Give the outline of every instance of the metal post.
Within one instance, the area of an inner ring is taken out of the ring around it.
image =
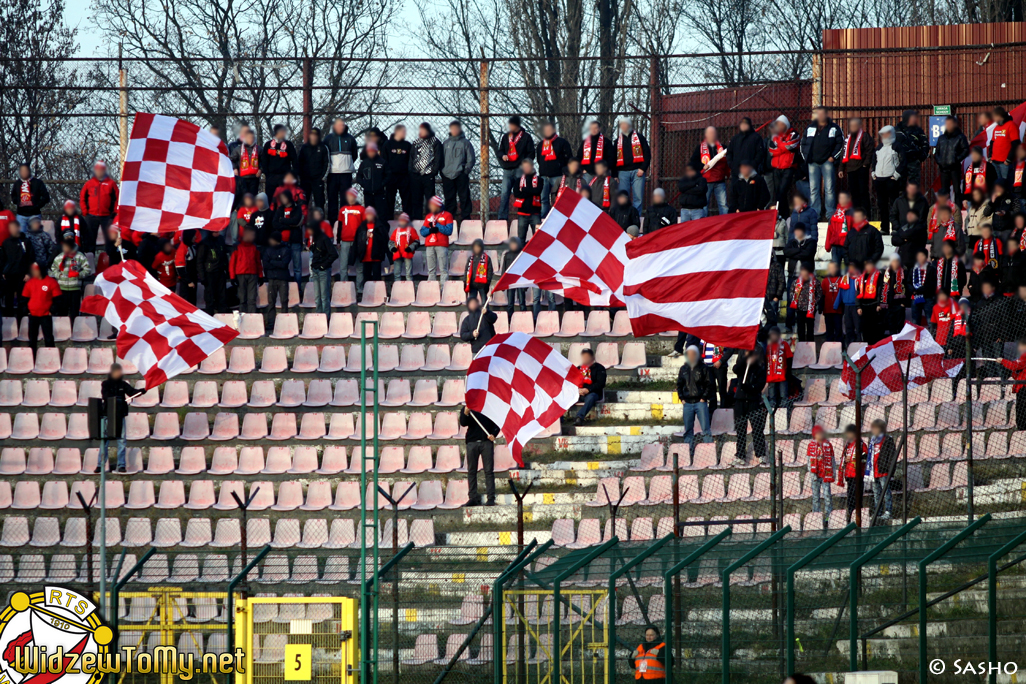
[[[234,593],[236,588],[244,579],[248,574],[272,549],[269,543],[256,555],[252,561],[244,565],[240,573],[229,582],[225,605],[225,610],[227,637],[227,642],[229,645],[229,652],[234,653],[236,645],[235,642]]]
[[[480,66],[480,176],[479,186],[480,190],[479,211],[480,219],[483,225],[487,222],[490,208],[490,166],[489,127],[489,75],[490,63],[483,59],[483,51]]]
[[[302,64],[303,132],[303,141],[308,142],[312,126],[312,121],[313,99],[312,95],[313,87],[313,63],[311,58],[304,54]],[[312,197],[308,198],[312,201]]]
[[[791,673],[795,671],[795,654],[794,650],[795,642],[795,589],[794,582],[796,573],[839,542],[857,527],[854,523],[850,523],[846,527],[828,539],[787,569],[787,600],[786,645],[786,672]]]
[[[903,524],[908,522],[908,489],[909,485],[908,472],[908,444],[909,436],[908,431],[909,425],[908,402],[908,389],[907,382],[911,363],[912,355],[910,354],[903,373],[902,384],[903,422],[903,490],[902,499],[903,503],[902,518]]]
[[[1005,545],[988,557],[988,645],[989,663],[998,663],[997,646],[997,589],[996,585],[998,572],[997,561],[1004,556],[1026,541],[1026,532],[1022,532]],[[989,684],[996,684],[996,671],[991,670],[989,674]]]
[[[93,547],[94,535],[92,512],[92,506],[97,496],[96,492],[88,504],[79,491],[76,495],[86,515],[86,548],[90,551],[86,554],[87,572],[87,578],[86,583],[87,591],[91,590],[93,582],[93,560],[91,551]],[[101,615],[104,615],[106,603],[105,591],[103,589],[106,578],[101,578],[101,587],[98,604]],[[104,566],[103,573],[107,570]]]
[[[670,541],[675,538],[675,534],[671,533],[653,543],[610,575],[608,584],[607,605],[609,612],[606,624],[609,635],[607,653],[607,671],[612,675],[615,671],[616,614],[615,584],[619,578],[648,558]]]
[[[110,612],[110,621],[114,634],[118,636],[118,613],[117,606],[118,596],[121,589],[136,573],[140,571],[144,565],[158,550],[154,547],[150,547],[138,562],[121,578],[115,577],[115,581],[111,589],[111,604],[113,608]],[[122,557],[122,561],[125,554],[123,550]]]
[[[653,56],[650,60],[649,86],[650,92],[650,108],[651,112],[649,138],[652,157],[649,173],[651,177],[649,187],[658,187],[661,169],[661,109],[660,72],[658,58]]]
[[[972,344],[968,318],[965,323],[966,328],[965,341],[965,349],[966,357],[965,361],[966,405],[966,440],[967,454],[966,458],[967,468],[967,521],[971,524],[974,518],[973,447],[972,434],[973,414],[971,380],[973,375],[972,366]]]
[[[493,628],[493,682],[500,682],[502,678],[502,668],[505,661],[505,645],[502,639],[502,630],[504,618],[502,607],[502,587],[505,581],[515,573],[519,573],[524,568],[547,551],[553,545],[551,538],[534,551],[537,541],[533,540],[493,582],[492,600]]]
[[[399,583],[399,572],[397,568],[396,579],[392,583],[392,596],[393,600],[392,613],[393,661],[393,684],[398,684],[399,672],[399,650],[397,646],[399,639],[398,621],[399,599],[398,587]],[[398,545],[398,519],[399,505],[414,487],[415,483],[409,486],[405,492],[396,499],[392,498],[385,488],[378,486],[377,491],[391,504],[393,511],[393,524],[392,539],[393,557],[390,563],[394,565],[400,552]],[[412,542],[401,552],[404,556],[413,546]]]
[[[904,536],[921,522],[921,517],[916,517],[893,533],[876,546],[855,560],[849,567],[849,598],[850,608],[849,647],[850,671],[854,672],[858,671],[858,586],[857,577],[862,567],[893,543]]]
[[[259,491],[260,487],[254,487],[249,497],[244,500],[233,491],[231,493],[232,498],[234,499],[241,512],[240,547],[240,552],[243,566],[248,562],[248,507],[256,497]],[[240,591],[244,594],[248,591],[248,584],[243,578]]]
[[[671,603],[671,578],[677,578],[684,569],[698,560],[724,539],[732,534],[732,528],[728,527],[719,533],[664,573],[664,591],[666,632],[673,631],[673,642],[675,643],[677,639],[679,616],[679,607]],[[666,681],[672,684],[673,680],[673,666],[674,658],[670,657],[666,663]]]
[[[509,484],[517,503],[517,535],[518,551],[522,551],[524,547],[524,500],[534,483],[530,481],[522,494],[516,486],[514,479],[510,474]],[[526,631],[522,620],[520,620],[517,627],[518,643],[518,658],[517,662],[518,682],[526,675],[526,662],[527,658],[526,647]],[[521,615],[525,615],[525,596],[521,592],[518,596],[518,609]],[[524,575],[522,571],[519,575],[519,588],[522,592],[524,588]]]
[[[120,153],[119,168],[119,178],[123,178],[123,170],[127,152],[128,140],[128,106],[127,73],[122,61],[123,55],[123,44],[119,44],[118,55],[119,77],[119,146]]]
[[[378,470],[377,466],[379,421],[378,416],[379,399],[378,394],[378,330],[376,321],[364,320],[361,324],[361,347],[360,396],[361,408],[360,439],[361,505],[360,542],[361,546],[360,565],[361,589],[361,683],[366,684],[377,684],[378,622],[378,604],[379,582],[377,570],[379,562],[379,547]],[[368,488],[367,455],[367,392],[373,393],[373,443],[371,480],[372,486]],[[368,329],[373,331],[373,353],[372,388],[367,387]],[[368,530],[372,535],[371,556],[375,572],[369,584],[367,573],[368,550],[367,543]],[[372,522],[368,522],[368,505],[373,505]],[[371,493],[373,501],[368,501],[368,489]]]
[[[722,572],[721,578],[723,595],[722,602],[722,644],[721,648],[722,666],[722,684],[730,684],[730,654],[731,650],[730,629],[730,576],[733,572],[759,555],[785,536],[791,531],[791,526],[785,526],[764,541],[729,565]]]
[[[554,614],[553,619],[552,644],[552,652],[550,661],[553,667],[550,682],[562,682],[561,668],[562,654],[561,625],[559,619],[561,611],[561,599],[560,595],[561,585],[563,581],[619,543],[618,537],[614,534],[609,540],[592,551],[558,575],[553,582],[553,606]],[[541,614],[543,603],[539,608],[539,614]],[[613,646],[611,643],[607,645],[611,650]]]
[[[673,500],[673,507],[674,529],[679,529],[681,521],[680,516],[680,490],[679,492],[680,474],[679,451],[671,449],[673,453],[673,475],[671,493]],[[694,448],[689,446],[689,451]]]
[[[101,454],[98,460],[100,472],[100,480],[98,496],[98,500],[100,511],[100,541],[99,558],[101,569],[99,584],[100,604],[103,604],[106,593],[107,542],[106,531],[107,512],[106,503],[106,477],[109,461],[109,445],[108,450]],[[117,433],[117,419],[113,428]],[[118,412],[115,410],[115,420]],[[90,548],[88,555],[92,556]],[[101,448],[104,443],[101,439]]]

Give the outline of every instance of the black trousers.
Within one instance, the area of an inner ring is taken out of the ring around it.
[[[1022,431],[1026,430],[1026,388],[1025,388],[1015,392],[1015,417],[1016,429]]]
[[[410,182],[409,176],[405,175],[396,177],[386,185],[385,196],[385,203],[388,210],[394,211],[396,200],[396,194],[400,197],[401,211],[411,215],[411,220],[413,220],[411,212],[412,207],[411,205]]]
[[[436,183],[434,175],[424,175],[415,173],[411,173],[409,177],[409,184],[410,206],[404,210],[410,215],[411,220],[422,220],[426,214],[426,209],[427,203],[434,195],[436,191]],[[404,208],[407,206],[404,201]]]
[[[55,347],[52,316],[49,315],[45,316],[29,316],[28,330],[29,344],[31,349],[35,352],[38,342],[39,331],[42,330],[44,337],[44,346],[49,347]]]
[[[211,315],[225,312],[226,300],[227,295],[226,286],[226,274],[212,273],[208,273],[204,285],[205,307],[205,312]]]
[[[102,230],[106,241],[106,231],[112,221],[111,217],[89,216],[84,216],[85,230],[81,232],[80,241],[80,251],[83,253],[95,253],[98,233]]]
[[[815,318],[809,318],[804,313],[796,318],[798,341],[803,342],[814,342]]]
[[[2,285],[2,297],[3,301],[2,310],[3,315],[9,317],[13,317],[18,315],[18,307],[19,297],[24,285],[23,280],[17,277],[13,277],[9,279],[4,278]]]
[[[842,313],[835,313],[833,314],[824,314],[826,329],[826,341],[831,342],[841,342],[843,339]]]
[[[363,276],[364,282],[375,281],[380,281],[382,278],[382,262],[362,262]]]
[[[236,277],[238,288],[238,292],[239,308],[242,313],[256,313],[258,290],[258,276],[254,274],[241,274]]]
[[[862,306],[861,324],[863,339],[867,344],[872,345],[879,341],[883,336],[883,328],[884,314],[876,310],[875,306]]]
[[[747,427],[750,422],[753,431],[752,438],[756,459],[766,459],[766,448],[764,432],[767,416],[767,411],[761,401],[745,400],[737,400],[734,405],[734,424],[737,437],[736,456],[739,460],[747,461]]]
[[[328,221],[333,223],[337,220],[340,207],[345,204],[345,193],[352,185],[352,174],[329,174],[327,178],[326,197],[326,212],[325,216]]]
[[[284,174],[265,174],[265,191],[268,196],[269,202],[273,204],[274,202],[274,192],[284,184]]]
[[[392,220],[394,215],[394,204],[391,206],[387,203],[385,190],[373,192],[364,191],[364,205],[374,207],[381,219],[385,221]]]
[[[846,174],[848,181],[848,191],[852,198],[852,208],[862,208],[868,213],[871,207],[870,186],[870,173],[868,167],[862,167]],[[887,210],[889,213],[889,204]]]
[[[940,185],[939,192],[947,196],[953,188],[954,194],[954,200],[956,205],[960,207],[964,197],[960,190],[963,177],[960,165],[953,167],[940,167],[939,172]]]
[[[194,305],[197,303],[197,288],[194,283],[190,288],[189,284],[180,281],[178,285],[178,294],[186,301]]]
[[[846,516],[850,519],[851,515],[856,508],[857,504],[857,499],[858,487],[862,486],[861,481],[856,478],[851,478],[846,481]]]
[[[857,305],[845,305],[843,312],[844,333],[843,338],[843,342],[845,348],[853,342],[860,341],[862,332],[862,322],[857,312],[858,310]]]
[[[82,298],[82,289],[75,290],[61,291],[61,295],[54,300],[52,315],[59,315],[68,316],[73,322],[80,312],[80,306]]]
[[[470,192],[469,174],[462,174],[453,180],[442,175],[442,182],[445,204],[445,210],[460,220],[466,220],[470,218],[472,211]],[[457,204],[459,209],[457,213]]]
[[[236,176],[236,187],[235,208],[241,206],[243,198],[247,194],[251,194],[255,197],[259,191],[259,183],[260,179],[258,175],[253,175],[249,176]],[[273,192],[274,188],[269,188],[268,193]]]
[[[467,442],[468,493],[469,497],[469,504],[480,503],[480,495],[478,491],[477,475],[480,461],[484,468],[487,502],[495,502],[494,451],[494,443],[487,440],[483,441]]]
[[[886,326],[891,335],[896,335],[902,330],[906,321],[906,310],[904,306],[896,305],[892,305],[886,311]]]
[[[775,168],[771,170],[769,179],[772,185],[771,191],[775,204],[778,208],[779,217],[786,220],[790,215],[790,206],[789,195],[794,173],[793,168],[783,169],[777,169]]]
[[[279,300],[281,304],[282,313],[289,313],[289,280],[282,280],[272,279],[267,282],[268,304],[264,312],[265,328],[269,330],[273,329],[277,313],[277,304]]]
[[[885,234],[889,234],[890,226],[890,209],[894,202],[901,192],[902,184],[900,180],[895,180],[891,178],[877,178],[874,182],[874,188],[876,192],[877,204],[879,214],[880,228],[881,233]]]
[[[301,184],[308,201],[312,201],[314,206],[323,209],[325,208],[325,185],[323,180],[317,179],[316,180],[304,179]],[[324,218],[328,218],[327,212]]]

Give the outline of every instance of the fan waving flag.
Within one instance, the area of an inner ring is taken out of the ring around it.
[[[136,261],[130,260],[106,269],[95,280],[95,285],[101,294],[85,297],[80,308],[83,313],[103,316],[117,332],[117,352],[119,357],[136,365],[144,376],[148,390],[195,366],[236,337],[239,333],[186,301],[163,286]]]
[[[625,249],[630,239],[615,221],[591,202],[572,192],[563,192],[546,218],[517,258],[496,284],[493,292],[508,289],[535,287],[553,292],[587,306],[622,305],[623,271],[627,261]]]
[[[628,243],[626,252],[629,259],[625,273],[623,293],[635,338],[670,330],[690,333],[715,346],[749,349],[754,347],[764,303],[776,221],[776,210],[767,210],[715,216],[667,227]]]
[[[903,375],[907,373],[907,381],[910,386],[922,385],[937,378],[955,377],[961,369],[965,360],[946,358],[944,350],[926,329],[906,322],[904,327],[898,335],[887,337],[875,344],[860,350],[851,360],[855,367],[861,369],[861,392],[866,395],[885,396],[902,390]],[[843,368],[838,390],[850,399],[855,397],[856,372],[846,361]]]
[[[135,118],[123,168],[117,222],[124,229],[148,233],[200,229],[219,231],[229,227],[236,182],[226,145],[215,135],[193,123],[162,115],[138,113]]]
[[[525,333],[513,332],[494,336],[477,355],[468,369],[466,397],[467,407],[486,416],[500,428],[517,463],[523,468],[522,450],[528,441],[556,422],[579,398],[579,390],[584,381],[582,371],[547,344]]]

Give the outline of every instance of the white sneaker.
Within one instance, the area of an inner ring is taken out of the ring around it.
[[[683,355],[675,350],[670,352],[667,356],[670,358],[677,358],[682,356]]]

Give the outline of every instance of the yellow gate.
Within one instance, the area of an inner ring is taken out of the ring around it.
[[[341,597],[251,597],[237,601],[236,644],[245,651],[245,674],[236,676],[236,684],[275,684],[292,681],[322,684],[355,684],[359,671],[359,646],[357,628],[359,604],[356,599]]]
[[[504,590],[503,595],[503,638],[498,651],[503,663],[503,684],[553,684],[554,664],[555,630],[559,630],[560,654],[560,684],[605,684],[609,682],[606,656],[608,646],[607,589],[566,589],[560,591],[560,605],[557,612],[553,590]]]

